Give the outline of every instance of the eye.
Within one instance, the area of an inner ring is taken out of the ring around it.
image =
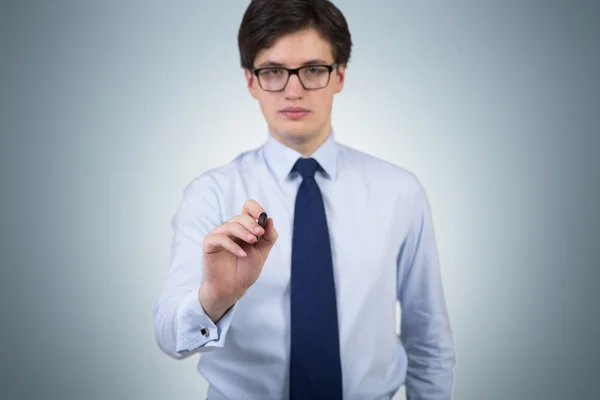
[[[261,71],[261,74],[268,77],[277,77],[283,75],[284,71],[283,69],[279,68],[272,68],[268,69]]]
[[[319,75],[327,72],[327,69],[323,67],[309,67],[306,71],[307,74],[312,75]]]

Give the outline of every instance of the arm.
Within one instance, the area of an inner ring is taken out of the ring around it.
[[[168,276],[154,305],[154,327],[157,344],[162,351],[175,358],[183,358],[196,351],[206,351],[223,346],[237,303],[233,306],[215,323],[208,316],[199,300],[199,289],[203,280],[202,265],[202,245],[204,237],[221,223],[221,214],[216,184],[205,174],[191,183],[184,192],[182,201],[172,221],[172,226],[174,233],[171,250],[171,258]]]
[[[427,198],[421,185],[417,180],[417,189],[413,196],[409,215],[410,225],[407,235],[399,253],[398,264],[398,297],[401,307],[401,339],[407,352],[408,364],[406,383],[407,400],[447,400],[451,398],[455,360],[452,332],[445,302],[431,213]]]

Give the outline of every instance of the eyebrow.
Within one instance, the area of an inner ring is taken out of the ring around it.
[[[256,68],[273,67],[286,67],[286,65],[285,64],[273,61],[267,61],[262,63]],[[301,66],[320,65],[327,65],[329,64],[325,61],[321,59],[312,59],[303,63]]]

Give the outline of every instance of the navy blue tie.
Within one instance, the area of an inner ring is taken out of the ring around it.
[[[292,251],[291,286],[291,344],[290,377],[290,400],[342,400],[342,383],[336,298],[329,234],[322,195],[314,177],[316,170],[323,170],[316,160],[311,158],[300,158],[293,167],[302,177],[295,205]]]

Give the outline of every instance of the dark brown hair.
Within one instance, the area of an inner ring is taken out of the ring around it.
[[[255,57],[262,50],[271,47],[280,37],[311,27],[315,28],[325,40],[330,43],[335,61],[338,65],[347,65],[350,59],[352,43],[347,21],[340,10],[328,0],[252,0],[245,12],[238,33],[238,44],[242,68],[253,70]]]

